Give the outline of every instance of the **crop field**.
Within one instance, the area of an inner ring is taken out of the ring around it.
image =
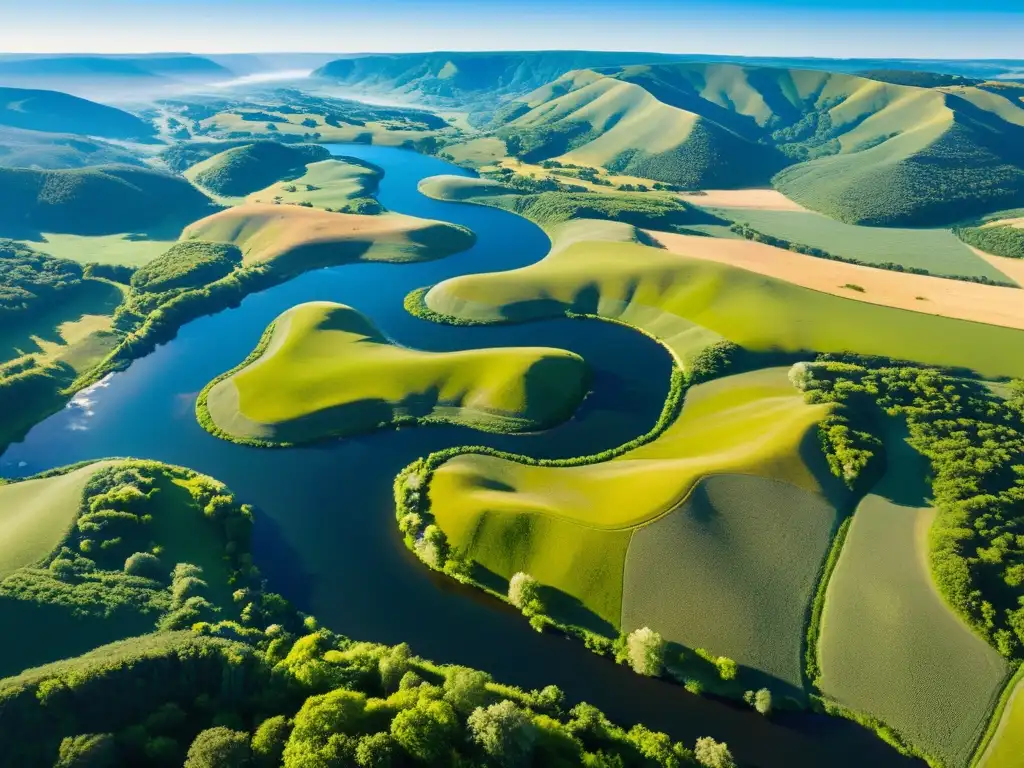
[[[43,233],[40,240],[26,240],[18,241],[54,256],[84,263],[89,262],[133,266],[141,266],[162,253],[173,245],[180,231],[180,227],[169,226],[167,230],[154,237],[130,233],[90,236],[73,234]]]
[[[654,248],[623,243],[577,243],[534,264],[511,272],[461,276],[441,282],[426,294],[426,304],[436,312],[487,322],[520,321],[557,316],[568,310],[609,316],[649,328],[654,318],[664,313],[694,323],[752,350],[817,351],[849,351],[917,361],[935,365],[968,368],[990,377],[1024,375],[1024,331],[895,309],[832,296],[727,265],[691,258]]]
[[[843,286],[854,284],[864,289],[852,297],[859,301],[912,311],[1020,329],[1024,329],[1024,293],[1018,288],[986,285],[893,271],[823,259],[744,239],[724,241],[720,239],[670,233],[648,232],[653,239],[671,252],[730,265],[832,295],[850,297],[850,291]]]
[[[814,493],[831,484],[816,461],[807,462],[802,450],[829,406],[808,406],[786,378],[786,369],[766,369],[702,384],[689,391],[681,416],[661,437],[648,444],[603,463],[569,467],[529,466],[501,458],[472,454],[457,456],[434,472],[429,490],[434,516],[453,542],[490,569],[507,578],[518,570],[539,569],[534,575],[544,583],[565,592],[617,626],[622,585],[621,552],[625,546],[617,534],[651,522],[678,507],[701,477],[711,474],[735,472],[780,477]],[[607,550],[607,566],[594,553]],[[575,553],[563,562],[563,552]]]
[[[400,262],[439,258],[465,249],[472,245],[474,237],[469,231],[451,224],[396,214],[376,215],[337,214],[304,207],[252,203],[221,211],[187,226],[181,238],[233,243],[243,251],[245,264],[271,262],[274,269],[287,273],[359,260]]]
[[[266,348],[258,359],[213,385],[207,394],[207,410],[214,425],[230,437],[291,443],[359,433],[404,420],[442,419],[493,431],[521,431],[548,427],[568,417],[582,400],[588,381],[586,363],[576,354],[543,347],[486,349],[444,353],[422,352],[392,345],[369,319],[350,307],[325,301],[296,306],[278,317]]]
[[[48,555],[61,542],[79,511],[85,486],[94,473],[108,464],[94,463],[58,476],[31,480],[0,486],[0,580],[20,568],[34,564]]]
[[[249,195],[246,201],[258,203],[273,203],[276,198],[283,204],[309,203],[316,208],[339,208],[353,200],[367,197],[374,192],[381,177],[381,172],[369,166],[341,160],[325,160],[308,164],[305,174],[293,180],[279,182]]]
[[[86,280],[45,311],[17,321],[6,321],[0,331],[0,364],[25,355],[34,355],[39,361],[65,360],[81,372],[101,358],[113,347],[114,337],[106,333],[112,328],[112,316],[123,297],[122,289],[115,284],[97,280]]]
[[[814,212],[760,210],[747,209],[740,211],[721,209],[714,212],[765,233],[795,243],[819,248],[835,255],[874,264],[890,262],[909,267],[925,269],[936,275],[978,276],[1005,281],[1007,277],[978,257],[948,229],[908,229],[859,226],[843,223]]]
[[[836,509],[824,496],[777,480],[749,475],[723,474],[702,479],[680,508],[634,532],[625,562],[621,625],[624,633],[646,625],[661,633],[666,640],[724,655],[774,678],[768,685],[777,693],[795,694],[803,689],[801,644],[807,607],[815,591],[817,574],[839,519]]]
[[[1021,757],[1024,753],[1024,675],[1018,673],[1014,681],[1014,685],[1008,696],[1005,707],[1002,712],[998,726],[982,757],[977,764],[977,768],[1016,768],[1020,765]]]
[[[901,439],[888,439],[888,472],[873,490],[859,504],[827,591],[819,644],[822,691],[848,708],[878,717],[914,743],[954,768],[967,766],[1006,675],[1006,664],[997,652],[976,635],[947,607],[932,581],[927,561],[927,536],[935,511],[924,505],[924,460]]]
[[[728,211],[731,217],[741,218],[746,210],[781,211],[807,211],[800,204],[788,198],[778,190],[766,188],[744,189],[702,190],[700,194],[684,193],[679,196],[685,201],[704,208],[731,209],[740,209]]]

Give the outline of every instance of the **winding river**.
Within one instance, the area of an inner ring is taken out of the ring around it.
[[[409,290],[460,274],[505,270],[535,262],[546,254],[550,242],[540,229],[520,217],[496,209],[430,200],[417,192],[418,180],[435,174],[465,172],[438,159],[399,149],[362,145],[332,145],[332,153],[360,157],[386,169],[378,197],[389,210],[466,225],[479,236],[474,248],[442,260],[413,264],[356,264],[315,271],[245,299],[239,306],[190,322],[173,340],[78,397],[67,408],[40,423],[0,457],[0,474],[17,478],[80,460],[111,456],[150,458],[190,467],[220,479],[258,510],[254,544],[256,560],[272,586],[332,629],[356,638],[389,643],[408,641],[416,652],[434,660],[484,668],[503,681],[529,688],[554,683],[573,701],[589,700],[622,724],[641,722],[689,742],[705,734],[728,742],[739,760],[764,767],[910,765],[870,732],[846,721],[815,715],[779,715],[768,721],[747,708],[691,695],[678,686],[640,677],[584,650],[576,641],[534,632],[516,612],[499,602],[427,570],[401,544],[394,522],[391,485],[396,472],[415,458],[448,446],[474,444],[548,457],[588,454],[623,443],[654,425],[667,392],[671,362],[662,347],[623,326],[570,319],[502,327],[448,327],[412,318],[401,305]],[[594,392],[571,421],[539,435],[490,435],[459,427],[423,427],[392,430],[311,447],[271,450],[240,446],[212,437],[196,423],[193,402],[206,382],[244,359],[274,316],[300,302],[328,299],[349,304],[371,317],[390,338],[403,345],[435,351],[541,343],[578,352],[594,369]]]

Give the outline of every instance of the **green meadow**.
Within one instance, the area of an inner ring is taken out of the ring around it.
[[[870,264],[895,263],[907,268],[924,269],[936,275],[983,277],[1006,282],[1009,278],[972,251],[949,229],[915,229],[863,226],[843,223],[814,212],[757,210],[753,209],[716,209],[715,214],[748,225],[758,231],[794,243],[818,248],[840,257],[854,259]]]
[[[54,256],[84,263],[91,262],[135,267],[143,265],[162,253],[174,244],[180,229],[170,225],[166,232],[160,232],[154,235],[126,233],[107,235],[84,235],[61,233],[42,233],[38,240],[25,240],[19,241]]]
[[[723,264],[714,263],[635,244],[609,242],[581,242],[553,252],[539,263],[510,272],[459,276],[436,285],[425,295],[426,306],[437,313],[485,322],[524,321],[562,315],[566,310],[605,316],[649,328],[656,318],[665,325],[681,320],[707,329],[754,351],[847,351],[917,361],[933,365],[971,369],[987,377],[1024,376],[1024,331],[874,305],[822,293]]]
[[[804,445],[829,406],[808,406],[788,382],[785,369],[765,369],[701,384],[688,391],[681,415],[656,440],[604,462],[574,466],[535,466],[497,457],[470,453],[451,458],[432,473],[429,489],[431,512],[452,543],[484,567],[507,579],[518,570],[528,571],[546,585],[566,593],[613,626],[619,626],[622,607],[622,566],[630,530],[672,515],[704,476],[731,472],[781,478],[815,494],[825,481],[816,462],[809,465],[803,454]]]
[[[991,737],[975,764],[977,768],[1016,768],[1020,763],[1021,757],[1024,753],[1024,668],[1020,668],[1011,681],[995,713],[995,719],[991,726]]]
[[[201,421],[216,433],[235,440],[288,444],[361,433],[392,424],[445,421],[497,432],[525,431],[543,428],[568,418],[585,395],[588,381],[587,366],[579,355],[543,347],[487,349],[444,353],[421,352],[392,344],[367,317],[344,305],[318,301],[293,307],[277,318],[258,351],[242,367],[210,385],[198,404]]]
[[[246,200],[253,202],[279,202],[283,204],[295,204],[356,213],[371,213],[381,210],[381,206],[371,196],[376,190],[383,173],[382,169],[351,159],[328,159],[307,164],[304,174],[291,180],[280,181],[250,194]]]
[[[895,729],[903,737],[952,768],[967,767],[1005,680],[1008,668],[1001,656],[956,616],[940,595],[929,572],[927,534],[936,513],[925,503],[925,461],[898,434],[887,440],[887,473],[858,506],[827,590],[818,649],[823,693],[849,709],[871,715]]]

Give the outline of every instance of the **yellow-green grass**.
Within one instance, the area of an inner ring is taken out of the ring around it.
[[[84,466],[62,475],[23,481],[0,486],[0,580],[21,568],[32,565],[42,560],[61,543],[79,512],[84,489],[90,478],[99,470],[110,465],[109,461]]]
[[[92,262],[132,266],[140,266],[165,252],[174,243],[179,230],[161,233],[162,237],[154,238],[128,233],[94,236],[68,234],[42,233],[42,240],[24,240],[20,242],[59,258],[65,258],[83,263]]]
[[[449,175],[438,175],[421,180],[417,186],[420,193],[433,199],[448,201],[473,201],[477,198],[514,194],[513,190],[501,183],[491,179]]]
[[[829,406],[807,405],[788,381],[785,369],[766,369],[702,384],[689,391],[680,417],[656,440],[604,463],[566,467],[532,466],[497,457],[474,454],[459,455],[440,466],[432,476],[429,493],[433,515],[452,543],[486,568],[507,579],[520,569],[531,573],[543,583],[563,591],[616,627],[619,623],[623,565],[629,530],[657,519],[682,503],[700,478],[710,474],[734,472],[777,477],[816,492],[821,488],[816,470],[805,463],[802,448]]]
[[[684,504],[666,516],[634,532],[625,562],[621,628],[625,633],[646,625],[658,631],[666,640],[723,655],[773,678],[765,682],[777,695],[803,692],[801,647],[807,608],[815,592],[817,575],[838,522],[837,510],[824,496],[778,480],[748,475],[714,475],[699,482]]]
[[[894,263],[910,268],[926,269],[933,274],[982,277],[1005,281],[1007,277],[977,255],[948,229],[916,229],[861,226],[843,223],[811,211],[745,210],[712,209],[716,214],[744,223],[761,232],[795,243],[819,248],[837,256],[856,259],[869,264]]]
[[[698,325],[754,351],[848,351],[917,361],[933,365],[969,368],[991,378],[1024,375],[1024,331],[885,307],[825,294],[729,265],[700,260],[640,245],[610,242],[579,242],[530,266],[508,272],[460,276],[435,285],[425,296],[426,305],[434,312],[484,322],[521,321],[558,316],[568,310],[624,320],[667,340],[672,333]]]
[[[245,265],[266,264],[275,270],[290,273],[355,261],[407,262],[439,258],[465,249],[472,245],[474,237],[470,231],[456,225],[396,214],[372,215],[341,214],[297,206],[250,203],[216,213],[188,226],[182,234],[182,240],[193,239],[236,244],[242,251]]]
[[[495,136],[474,138],[464,142],[445,147],[444,152],[450,155],[457,164],[469,166],[476,168],[497,163],[507,157],[506,145],[504,141]]]
[[[276,319],[261,355],[208,388],[205,399],[206,411],[217,433],[235,439],[288,444],[366,432],[395,422],[446,421],[491,431],[508,432],[541,429],[569,417],[585,395],[588,378],[585,361],[574,353],[543,347],[486,349],[441,353],[422,352],[394,345],[362,314],[348,306],[327,302],[313,302],[291,308]]]
[[[852,710],[870,714],[896,729],[906,740],[952,767],[967,766],[1001,688],[1008,668],[1000,655],[965,625],[944,602],[931,577],[927,561],[928,531],[936,513],[922,501],[926,492],[914,478],[924,478],[927,464],[902,438],[887,439],[887,474],[858,506],[827,590],[819,640],[820,686],[825,695]]]
[[[1024,762],[1024,667],[1022,667],[1011,682],[1001,711],[997,711],[998,722],[987,745],[976,764],[978,768],[1019,768]]]
[[[78,372],[83,372],[103,358],[116,344],[117,338],[112,334],[112,315],[123,299],[123,287],[107,281],[86,279],[81,285],[55,297],[46,311],[18,320],[7,321],[0,330],[0,364],[30,354],[40,363],[59,361],[67,362]]]
[[[249,195],[245,200],[257,203],[273,203],[276,199],[287,204],[308,203],[317,208],[338,208],[355,199],[366,197],[375,190],[381,176],[380,172],[366,166],[333,159],[308,164],[304,175],[293,180],[279,182]],[[312,190],[307,189],[308,185],[316,188]]]

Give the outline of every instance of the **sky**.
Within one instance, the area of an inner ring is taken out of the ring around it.
[[[1024,58],[1024,0],[669,0],[359,0],[26,0],[0,0],[0,52],[59,52],[132,53],[166,51],[209,53],[295,51],[338,52],[457,50],[596,49],[767,56],[950,58]]]

